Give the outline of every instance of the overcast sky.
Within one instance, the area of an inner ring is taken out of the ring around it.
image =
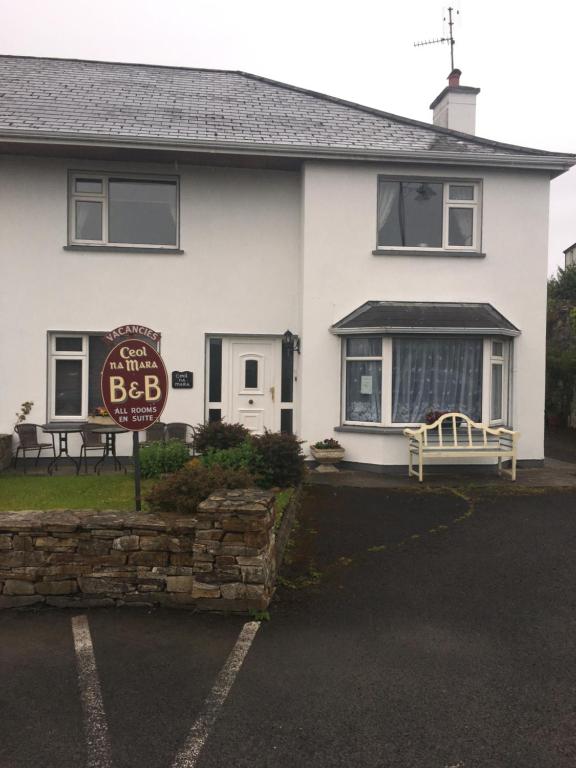
[[[442,36],[447,31],[443,21],[447,7],[434,0],[339,2],[335,0],[292,0],[286,3],[259,0],[25,0],[0,0],[0,53],[77,58],[244,70],[421,120],[431,121],[430,102],[445,85],[450,68],[449,47],[444,44],[415,48],[413,42]],[[477,135],[543,149],[576,153],[575,47],[576,5],[568,0],[528,3],[515,0],[462,0],[453,3],[460,11],[455,28],[455,63],[463,72],[461,83],[482,88],[477,101]],[[563,263],[562,251],[576,240],[576,169],[552,182],[550,226],[550,270]]]

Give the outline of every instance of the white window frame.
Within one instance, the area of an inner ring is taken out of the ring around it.
[[[49,335],[49,375],[48,398],[48,409],[49,421],[58,422],[67,422],[86,421],[87,417],[88,399],[88,335],[74,332],[56,332]],[[58,360],[78,360],[82,362],[82,377],[81,412],[77,415],[56,415],[55,391],[56,381],[56,365]],[[57,338],[82,338],[82,351],[56,351],[56,342]]]
[[[87,171],[70,171],[68,182],[68,245],[94,246],[129,249],[148,249],[172,251],[179,250],[180,236],[180,177],[149,174],[138,174],[118,172],[107,173]],[[109,183],[111,179],[119,179],[146,182],[171,182],[175,184],[176,190],[176,244],[116,243],[108,239]],[[76,237],[76,202],[100,202],[102,206],[102,238],[98,240],[84,240]],[[102,191],[97,193],[81,192],[76,192],[75,186],[78,179],[94,180],[102,182]]]
[[[386,336],[382,335],[382,356],[346,356],[347,338],[375,338],[381,335],[373,333],[353,334],[342,337],[341,354],[341,426],[382,427],[402,429],[408,427],[418,427],[421,423],[409,422],[392,422],[392,410],[393,344],[394,338],[406,338],[406,335]],[[511,378],[510,365],[512,357],[512,341],[502,337],[483,337],[482,362],[482,423],[498,426],[509,424],[509,416],[511,412],[511,393],[510,388]],[[382,380],[381,385],[382,399],[381,408],[382,422],[363,422],[346,419],[346,362],[351,361],[382,361]],[[491,420],[491,406],[492,362],[502,364],[502,419]],[[503,344],[503,356],[493,356],[493,342]],[[430,336],[431,339],[442,339],[444,336]],[[446,334],[446,338],[453,338]]]
[[[510,357],[510,345],[500,339],[486,339],[485,356],[489,361],[489,369],[488,373],[489,381],[489,401],[486,406],[489,417],[489,424],[492,426],[502,426],[508,423],[509,405]],[[501,398],[501,417],[497,419],[493,418],[492,413],[492,400],[493,366],[501,366],[501,379],[502,385]],[[495,353],[495,344],[502,344],[502,355]]]
[[[442,247],[418,246],[386,245],[378,244],[379,229],[378,212],[378,202],[376,208],[376,234],[378,251],[436,251],[440,253],[446,251],[478,253],[481,249],[481,211],[482,185],[480,180],[473,179],[422,177],[389,177],[381,174],[377,178],[377,200],[379,195],[380,181],[385,181],[403,183],[441,183],[443,187],[442,238]],[[449,245],[449,211],[453,208],[467,208],[473,210],[473,241],[471,246]],[[473,186],[473,200],[456,200],[450,198],[450,186]]]

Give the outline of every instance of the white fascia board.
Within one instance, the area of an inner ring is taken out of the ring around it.
[[[452,327],[391,327],[387,326],[352,328],[337,328],[333,326],[329,331],[335,335],[347,336],[352,335],[381,334],[386,335],[407,334],[416,335],[428,334],[441,335],[467,335],[490,336],[506,336],[515,337],[520,335],[522,331],[518,330],[495,328],[474,328]]]
[[[392,161],[396,162],[474,166],[504,167],[547,170],[561,173],[576,165],[576,157],[557,155],[527,155],[509,156],[481,152],[470,153],[463,152],[403,151],[370,150],[349,148],[343,149],[306,146],[243,143],[239,142],[208,142],[172,139],[167,141],[135,137],[121,137],[107,138],[97,135],[84,135],[36,131],[36,132],[5,131],[0,134],[0,141],[22,144],[27,143],[78,147],[83,146],[110,148],[135,148],[161,151],[202,152],[206,153],[290,157],[307,159],[356,160],[376,162]]]

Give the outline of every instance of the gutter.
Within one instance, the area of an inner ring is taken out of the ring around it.
[[[387,326],[367,327],[345,328],[332,326],[329,331],[335,335],[347,336],[350,335],[383,334],[387,335],[404,334],[409,334],[462,335],[501,336],[517,337],[522,333],[518,329],[500,328],[480,328],[476,327],[472,328],[454,327],[403,327]]]
[[[576,165],[576,155],[521,155],[511,156],[499,155],[492,152],[456,153],[433,151],[403,151],[325,148],[304,145],[300,147],[284,145],[231,142],[192,142],[187,139],[173,139],[166,141],[134,137],[104,139],[101,135],[57,133],[37,131],[15,132],[0,132],[0,141],[15,144],[40,144],[56,146],[114,148],[130,148],[166,152],[177,151],[190,153],[227,154],[330,160],[362,160],[372,162],[392,162],[435,164],[441,163],[450,165],[504,167],[553,171],[557,175]]]

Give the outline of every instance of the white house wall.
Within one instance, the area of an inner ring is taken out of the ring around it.
[[[166,165],[151,165],[12,157],[0,157],[0,215],[1,301],[0,345],[3,361],[0,377],[0,431],[11,432],[20,403],[30,399],[36,404],[28,420],[40,424],[46,422],[47,356],[47,331],[105,331],[133,321],[162,332],[161,352],[169,370],[191,370],[194,374],[193,390],[170,390],[163,420],[196,423],[204,419],[204,395],[205,333],[281,334],[289,327],[296,331],[298,320],[297,300],[300,246],[300,178],[298,173]],[[69,169],[172,174],[180,176],[181,216],[180,244],[184,255],[66,251],[67,235],[67,174]]]
[[[335,436],[345,446],[348,460],[377,464],[406,464],[406,440],[400,435],[334,434],[333,428],[340,423],[341,375],[340,339],[329,333],[329,327],[368,300],[489,302],[523,332],[514,344],[514,371],[513,424],[522,434],[519,446],[520,459],[543,459],[545,356],[546,266],[549,177],[541,173],[440,169],[425,171],[410,167],[400,171],[407,174],[483,179],[482,246],[486,258],[395,256],[372,256],[376,241],[377,173],[399,174],[398,167],[356,167],[349,165],[328,165],[310,162],[304,172],[302,355],[302,436],[307,442]]]
[[[135,321],[163,332],[161,351],[169,371],[189,369],[195,374],[193,390],[170,391],[164,419],[195,423],[204,419],[205,333],[281,334],[288,328],[302,336],[302,355],[297,357],[295,429],[306,442],[336,436],[347,450],[347,460],[376,464],[406,464],[406,446],[403,436],[333,433],[340,421],[341,373],[340,340],[328,332],[331,325],[368,300],[490,302],[523,332],[514,344],[513,426],[521,431],[520,459],[543,458],[546,266],[549,180],[545,173],[468,169],[453,170],[311,162],[300,173],[275,171],[63,160],[0,156],[0,299],[3,317],[0,326],[0,431],[11,431],[20,402],[33,399],[35,405],[29,420],[42,424],[47,418],[47,330],[102,332]],[[172,174],[180,176],[181,255],[67,251],[67,171],[92,170]],[[376,242],[376,202],[378,173],[411,174],[483,180],[482,243],[485,259],[372,255]]]

